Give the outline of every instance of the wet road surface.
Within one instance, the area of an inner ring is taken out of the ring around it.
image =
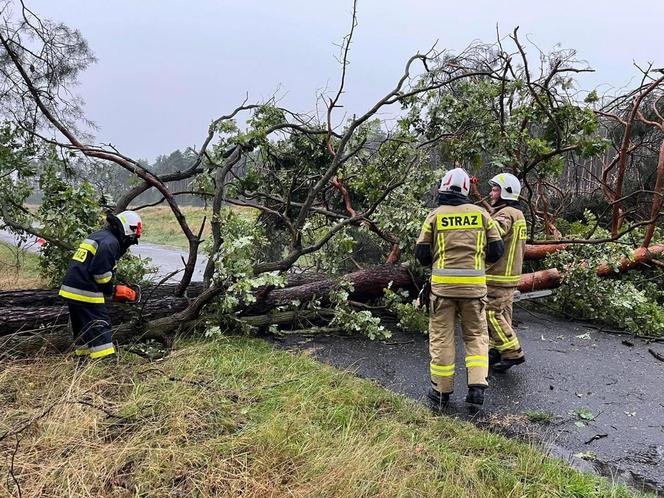
[[[466,392],[464,369],[458,369],[451,401],[444,413],[466,419],[506,434],[534,439],[549,449],[552,454],[567,460],[576,467],[615,477],[637,487],[664,492],[664,363],[653,356],[648,349],[664,355],[664,344],[605,333],[582,323],[561,320],[539,313],[519,309],[515,314],[518,333],[528,361],[503,374],[491,373],[485,406],[479,411],[462,402]],[[282,347],[292,350],[307,350],[320,361],[354,372],[361,377],[372,379],[391,390],[427,404],[425,393],[429,386],[427,337],[420,334],[396,332],[389,340],[371,341],[362,337],[334,336],[287,336],[275,341]],[[538,417],[551,417],[548,423],[531,421]],[[463,356],[457,339],[457,365]]]

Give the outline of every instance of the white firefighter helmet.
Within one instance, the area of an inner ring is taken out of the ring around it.
[[[118,213],[117,218],[121,221],[124,232],[124,235],[130,237],[132,236],[138,238],[141,236],[142,230],[142,223],[140,215],[134,211],[128,210]]]
[[[439,192],[449,192],[463,195],[467,197],[469,193],[470,185],[470,179],[466,171],[461,168],[456,168],[447,172],[443,177],[439,188]]]
[[[518,200],[521,190],[521,185],[517,177],[509,173],[502,173],[493,177],[489,182],[490,185],[500,187],[501,191],[500,196],[502,200]]]

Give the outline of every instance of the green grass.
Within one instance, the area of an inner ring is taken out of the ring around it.
[[[554,420],[555,416],[551,412],[532,410],[527,410],[522,413],[527,417],[530,422],[534,423],[545,424],[550,424]]]
[[[0,290],[6,290],[43,287],[45,283],[39,274],[39,255],[18,250],[16,247],[0,242]]]
[[[141,241],[181,248],[188,248],[188,242],[172,212],[168,206],[160,206],[142,209],[140,212],[143,224],[143,233],[141,237]],[[181,210],[194,234],[198,233],[205,217],[205,226],[201,237],[205,239],[210,237],[211,231],[210,223],[211,217],[211,209],[207,208],[182,206]],[[253,211],[251,208],[244,208],[235,206],[233,209],[249,213]]]
[[[142,209],[140,213],[143,225],[143,233],[141,237],[141,241],[170,246],[184,248],[188,246],[187,240],[182,231],[169,206],[160,206]],[[189,225],[194,233],[198,233],[204,217],[207,216],[205,228],[203,232],[203,237],[209,236],[210,232],[210,220],[211,210],[203,208],[193,207],[181,207],[182,212],[186,218]]]
[[[509,496],[586,497],[637,496],[635,492],[597,477],[576,472],[559,461],[548,458],[532,446],[478,429],[469,423],[432,415],[426,408],[383,389],[373,383],[320,364],[303,355],[284,353],[256,339],[222,337],[214,341],[179,343],[178,350],[159,363],[151,363],[126,352],[115,362],[90,363],[77,369],[73,360],[62,357],[7,363],[0,374],[0,433],[25,426],[20,434],[0,440],[0,495],[17,494],[9,469],[13,453],[13,472],[25,496],[215,496],[407,497],[416,496],[502,497]]]

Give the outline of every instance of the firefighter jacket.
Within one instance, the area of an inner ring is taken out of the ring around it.
[[[111,297],[113,293],[113,284],[111,283],[118,260],[124,253],[120,243],[109,227],[91,234],[80,243],[79,247],[73,256],[59,292],[59,295],[67,299],[85,303],[100,304],[105,303],[105,297]]]
[[[432,260],[432,294],[443,297],[468,298],[482,297],[486,295],[485,257],[487,243],[497,242],[502,247],[500,234],[489,214],[481,207],[471,204],[466,204],[466,200],[455,205],[441,205],[429,214],[423,224],[417,244],[430,245]]]
[[[503,255],[498,261],[487,268],[487,284],[492,286],[505,287],[517,287],[520,280],[527,236],[527,230],[526,221],[522,211],[513,205],[506,205],[498,208],[492,215],[504,242],[505,251]]]

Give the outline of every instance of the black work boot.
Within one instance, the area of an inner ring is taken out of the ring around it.
[[[501,354],[499,353],[497,349],[491,348],[493,349],[490,349],[488,354],[489,360],[489,365],[491,366],[501,361]]]
[[[501,359],[499,362],[492,365],[493,371],[501,373],[505,372],[513,366],[521,364],[525,362],[525,356],[520,356],[522,357],[511,359]]]
[[[484,401],[484,396],[485,386],[481,386],[473,385],[474,386],[469,386],[468,393],[465,399],[466,402],[477,405],[482,405]]]
[[[449,399],[450,393],[441,393],[434,389],[430,388],[427,394],[427,396],[432,403],[433,403],[434,407],[438,408],[447,405]]]

